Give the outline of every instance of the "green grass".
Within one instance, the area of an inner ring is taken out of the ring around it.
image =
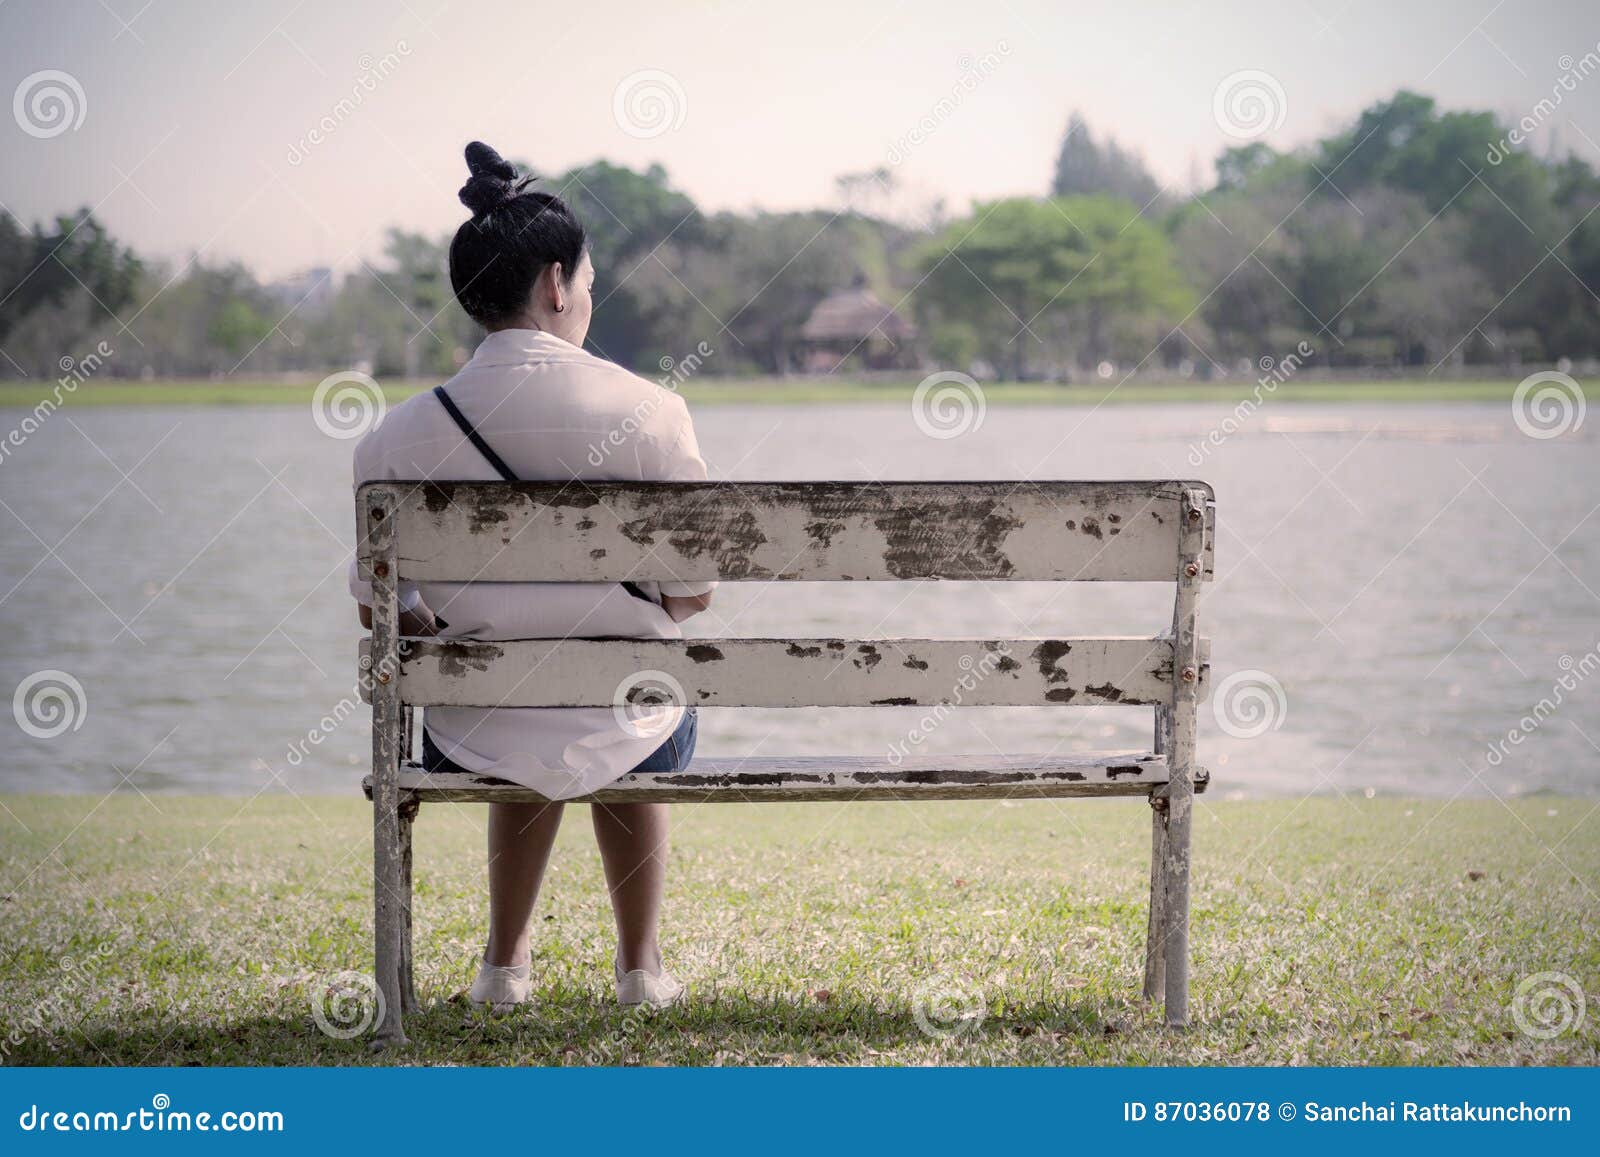
[[[1326,799],[1291,802],[1202,802],[1195,819],[1193,1029],[1172,1034],[1138,998],[1145,913],[1149,815],[1142,802],[782,805],[677,808],[663,951],[693,989],[687,1006],[648,1016],[622,1014],[609,993],[611,931],[598,860],[581,806],[570,814],[534,921],[535,1003],[501,1020],[475,1013],[464,1000],[485,925],[482,807],[425,807],[418,824],[417,964],[424,1010],[407,1022],[413,1045],[379,1063],[542,1064],[1600,1064],[1600,820],[1591,801],[1550,797],[1512,803]],[[371,1058],[359,1039],[334,1039],[317,1029],[311,1010],[340,971],[370,968],[369,812],[357,799],[140,798],[123,792],[102,803],[86,797],[0,797],[0,1030],[15,1035],[10,1064],[364,1064]],[[1519,980],[1550,970],[1574,977],[1590,994],[1586,1022],[1547,1041],[1521,1033],[1510,1011]],[[970,1014],[947,1036],[924,1031],[918,1015],[939,992]]]
[[[63,398],[67,406],[126,405],[309,404],[316,381],[282,383],[232,380],[222,381],[86,382]],[[866,402],[901,404],[908,402],[918,379],[910,376],[904,382],[864,382],[841,378],[765,378],[700,380],[686,383],[680,391],[692,405],[771,403],[800,404]],[[993,383],[982,386],[987,403],[998,405],[1019,404],[1079,405],[1205,401],[1234,402],[1252,394],[1255,382],[1242,379],[1227,383],[1156,384],[1132,382],[1117,389],[1114,382],[1065,386],[1046,383]],[[1413,402],[1442,401],[1500,401],[1509,399],[1516,383],[1508,381],[1424,381],[1345,382],[1293,381],[1281,385],[1272,396],[1290,401]],[[55,391],[52,383],[0,383],[0,405],[32,408]],[[384,381],[385,398],[392,404],[434,383]]]

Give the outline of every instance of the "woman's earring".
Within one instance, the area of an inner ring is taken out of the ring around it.
[[[564,308],[565,308],[563,304],[556,304],[553,311],[559,313],[564,312]]]

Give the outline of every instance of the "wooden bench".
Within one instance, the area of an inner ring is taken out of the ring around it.
[[[1191,804],[1208,777],[1195,763],[1196,709],[1207,681],[1208,644],[1195,633],[1199,584],[1211,577],[1214,507],[1211,488],[1196,482],[632,483],[574,482],[382,482],[358,489],[359,569],[374,587],[373,628],[361,655],[373,712],[373,771],[366,783],[375,816],[375,978],[385,1000],[375,1045],[404,1043],[402,1016],[417,1006],[412,980],[411,825],[421,802],[540,801],[526,788],[482,775],[427,775],[411,759],[411,708],[428,705],[549,707],[616,706],[651,672],[649,699],[707,706],[1133,706],[1155,708],[1154,740],[1150,751],[909,759],[857,756],[695,760],[683,773],[628,776],[586,798],[593,802],[940,799],[1145,795],[1154,810],[1144,994],[1163,1003],[1167,1024],[1186,1024]],[[1173,582],[1176,590],[1171,629],[1151,637],[853,640],[849,639],[533,640],[498,642],[398,638],[399,581],[711,581],[865,580],[1020,580]]]

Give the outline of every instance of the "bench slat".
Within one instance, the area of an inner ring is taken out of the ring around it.
[[[1172,642],[1160,637],[1096,637],[1068,639],[944,640],[908,639],[523,640],[498,642],[428,639],[407,639],[401,666],[401,701],[415,705],[494,707],[570,707],[673,702],[705,706],[1031,706],[1157,705],[1172,700]],[[362,643],[363,667],[370,661],[370,648]]]
[[[1023,580],[1174,581],[1182,494],[1186,486],[1211,493],[1203,483],[1168,481],[1088,482],[758,482],[636,483],[569,480],[565,482],[387,482],[401,494],[397,511],[400,576],[415,581],[826,580]],[[1211,549],[1207,545],[1204,571],[1211,578]]]
[[[895,763],[884,757],[840,756],[694,760],[685,772],[631,775],[577,802],[614,803],[648,802],[783,802],[865,800],[908,800],[1148,795],[1159,792],[1168,781],[1165,757],[1145,752],[1101,752],[1081,754],[1037,756],[952,756]],[[470,774],[428,775],[416,764],[402,766],[399,787],[424,802],[544,802],[546,798],[533,790],[488,776]],[[1207,773],[1197,768],[1195,790],[1204,790]]]

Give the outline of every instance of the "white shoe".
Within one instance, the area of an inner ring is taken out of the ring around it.
[[[510,1012],[518,1005],[528,1000],[531,989],[531,963],[514,966],[495,966],[484,960],[469,993],[469,1000],[476,1006],[488,1006],[494,1014],[500,1015]]]
[[[654,974],[641,969],[624,973],[618,965],[614,965],[618,1003],[625,1007],[647,1005],[653,1008],[664,1008],[680,1002],[688,990],[685,985],[663,969],[660,973]]]

